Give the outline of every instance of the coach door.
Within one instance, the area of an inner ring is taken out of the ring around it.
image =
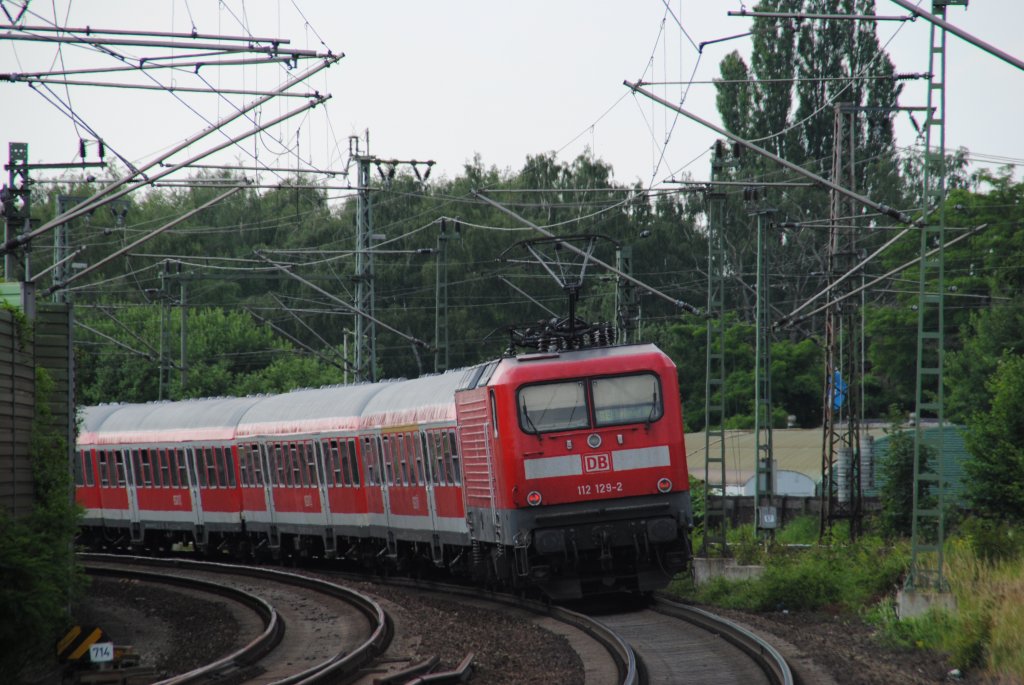
[[[125,488],[127,496],[127,504],[129,525],[133,540],[140,521],[140,516],[138,498],[138,482],[129,463],[131,453],[127,450],[118,449],[114,453],[117,483],[121,487]]]
[[[437,565],[443,564],[443,547],[440,537],[437,502],[436,497],[434,468],[431,457],[431,451],[428,447],[428,434],[420,429],[417,433],[416,442],[416,448],[417,471],[423,474],[425,481],[426,499],[430,522],[432,561]]]
[[[267,442],[259,443],[259,458],[263,466],[265,485],[263,489],[266,504],[269,544],[274,550],[280,546],[280,540],[277,522],[277,517],[274,496],[274,488],[282,484],[280,477],[280,470],[276,467],[280,466],[280,447],[278,443],[276,458],[272,451],[275,445]]]
[[[320,500],[320,507],[324,532],[324,538],[325,552],[334,554],[335,540],[332,525],[332,515],[328,487],[328,477],[331,473],[331,467],[330,456],[320,440],[312,440],[306,444],[310,457],[315,463],[315,469],[318,480],[318,488]],[[330,480],[333,484],[333,475]]]
[[[189,492],[192,504],[191,508],[193,521],[196,531],[196,544],[203,543],[202,529],[204,524],[199,476],[205,477],[204,464],[200,461],[197,469],[197,450],[187,446],[184,451],[188,468]]]

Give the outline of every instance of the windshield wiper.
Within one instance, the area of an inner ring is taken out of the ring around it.
[[[522,414],[532,430],[534,434],[540,435],[536,427],[528,413],[527,407],[525,401],[521,407]]]
[[[650,411],[648,416],[645,421],[645,425],[649,427],[649,426],[653,421],[655,412],[657,408],[657,403],[658,395],[656,389],[652,394],[652,403]]]

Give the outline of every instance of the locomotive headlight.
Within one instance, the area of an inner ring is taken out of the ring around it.
[[[592,433],[587,438],[587,443],[592,449],[596,449],[600,447],[602,443],[602,439],[600,435],[596,433]]]
[[[528,493],[526,500],[530,506],[539,506],[542,502],[542,498],[541,494],[537,491],[532,491]]]
[[[671,479],[663,477],[657,481],[657,488],[659,492],[663,493],[667,493],[672,490],[673,485]]]

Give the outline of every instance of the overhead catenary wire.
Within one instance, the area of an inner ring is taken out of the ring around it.
[[[105,187],[72,209],[58,216],[31,232],[13,237],[0,247],[0,256],[46,233],[54,228],[132,192],[136,188],[118,189],[126,185],[133,179],[180,150],[210,134],[213,130],[207,129],[178,146],[170,153],[152,161],[140,169]],[[206,157],[238,141],[251,136],[263,129],[279,123],[320,104],[331,96],[323,95],[315,100],[242,134],[191,157],[186,161],[167,168],[144,180],[143,184],[150,184],[188,165]],[[238,113],[229,115],[225,121],[232,121],[242,115],[243,110]],[[267,100],[270,96],[254,101],[258,103]],[[259,105],[251,103],[246,110]],[[326,64],[315,69],[325,68]],[[287,87],[295,84],[291,82]]]
[[[587,257],[594,263],[652,294],[671,303],[678,308],[693,314],[701,314],[699,309],[681,300],[672,297],[623,272],[615,267],[595,257],[588,255],[582,250],[567,242],[563,242],[562,245],[565,249],[578,255]],[[549,238],[557,239],[559,237],[546,229],[532,222],[478,191],[472,193],[480,199],[528,226],[537,232]]]

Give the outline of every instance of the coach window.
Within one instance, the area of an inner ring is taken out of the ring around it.
[[[280,443],[274,443],[271,449],[272,471],[275,486],[284,487],[287,485],[289,473],[286,462],[286,446]]]
[[[448,431],[448,437],[450,442],[452,470],[455,485],[461,485],[462,481],[462,477],[460,465],[460,460],[458,452],[458,445],[456,435],[454,431]]]
[[[211,488],[217,487],[216,462],[214,456],[212,447],[201,447],[203,458],[203,470],[205,474],[206,485]]]
[[[446,478],[446,482],[450,485],[455,485],[456,481],[453,470],[451,449],[450,445],[451,445],[448,432],[442,432],[442,450],[444,457],[444,463]]]
[[[563,431],[588,427],[589,422],[586,398],[585,383],[581,380],[525,386],[518,390],[518,406],[520,426],[524,432],[534,434],[559,431]]]
[[[335,478],[339,485],[350,486],[354,484],[351,475],[352,466],[350,463],[348,449],[352,442],[351,440],[340,439],[332,443],[332,451],[333,457],[332,466]]]
[[[170,467],[168,461],[167,451],[163,448],[158,448],[157,450],[160,472],[161,487],[169,487],[172,485]]]
[[[129,450],[135,486],[140,486],[144,483],[141,460],[139,450]]]
[[[227,466],[223,448],[219,446],[212,447],[215,463],[215,468],[217,475],[217,485],[222,488],[227,487]]]
[[[377,485],[376,474],[370,438],[362,438],[362,457],[365,463],[368,485]]]
[[[218,487],[218,466],[214,448],[212,446],[204,448],[204,450],[207,466],[207,479],[209,487]]]
[[[399,461],[400,470],[401,484],[407,486],[410,484],[410,478],[408,460],[408,456],[404,439],[404,435],[396,435],[393,439],[393,445],[394,451]]]
[[[272,463],[270,467],[275,486],[284,487],[287,485],[287,478],[289,473],[286,462],[286,446],[280,443],[274,443],[270,448],[269,458]]]
[[[314,446],[312,442],[304,442],[299,445],[305,453],[306,464],[309,475],[309,485],[315,487],[324,481],[321,464],[318,470]]]
[[[181,487],[188,487],[189,482],[188,477],[186,454],[185,450],[176,447],[174,451],[176,459],[178,471],[178,480]]]
[[[377,453],[378,455],[378,463],[380,466],[381,474],[380,474],[382,482],[388,485],[393,485],[393,472],[390,458],[388,437],[384,436],[377,439],[378,445]]]
[[[250,475],[250,485],[254,487],[263,485],[262,479],[263,473],[259,448],[258,444],[248,444]]]
[[[81,453],[82,460],[83,474],[85,485],[90,486],[95,486],[95,477],[93,469],[92,456],[91,450],[86,450]]]
[[[224,446],[224,459],[227,470],[227,479],[228,487],[236,487],[237,483],[235,470],[234,457],[233,451],[231,445]]]
[[[360,475],[356,447],[356,440],[351,438],[346,441],[347,445],[348,459],[345,466],[346,472],[346,482],[351,485],[356,486],[360,486]]]
[[[592,386],[596,426],[608,426],[629,423],[650,423],[660,419],[663,413],[663,406],[659,378],[653,374],[643,373],[631,375],[592,379]]]
[[[451,484],[445,477],[445,468],[443,452],[441,445],[441,432],[432,432],[430,442],[433,448],[433,454],[436,465],[435,474],[438,485],[447,485]]]
[[[84,471],[83,462],[86,453],[82,451],[77,452],[73,461],[73,475],[75,486],[85,486],[84,477]]]
[[[180,449],[172,448],[167,450],[168,460],[171,472],[171,480],[174,488],[187,487],[187,481],[185,478],[185,474],[181,460],[181,453]]]
[[[108,452],[108,465],[110,465],[110,486],[126,487],[128,476],[128,455],[127,451],[117,450],[113,452]],[[114,458],[111,466],[110,461],[111,454]]]
[[[251,461],[251,456],[248,444],[238,444],[239,466],[239,476],[242,487],[247,487],[252,485],[250,467]]]
[[[304,446],[303,443],[292,443],[291,448],[293,463],[293,468],[296,472],[295,483],[295,487],[306,487],[310,485],[308,471],[306,466]]]
[[[410,440],[412,444],[411,452],[415,455],[415,467],[417,479],[417,484],[421,486],[426,485],[426,473],[424,469],[424,464],[421,439],[419,438],[420,432],[415,435],[410,434]]]
[[[100,449],[97,453],[97,460],[99,469],[100,483],[101,487],[106,487],[110,484],[108,455],[106,451]]]
[[[165,485],[169,487],[177,488],[180,486],[178,478],[178,471],[175,452],[172,447],[161,451],[162,451],[166,460],[168,470]]]
[[[143,472],[146,479],[146,486],[155,487],[159,486],[158,480],[159,476],[157,456],[155,449],[142,449],[141,453],[143,465]]]

